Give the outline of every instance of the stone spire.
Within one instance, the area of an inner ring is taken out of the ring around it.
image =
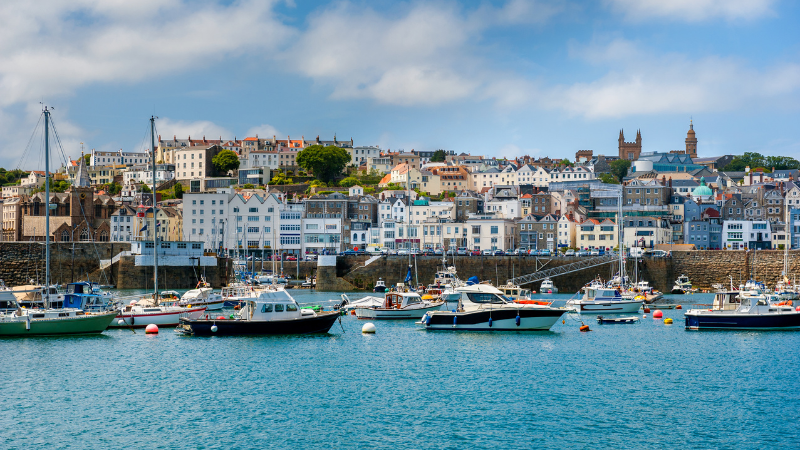
[[[88,170],[85,164],[85,160],[83,152],[78,162],[78,168],[75,175],[75,179],[74,186],[79,187],[91,187],[92,185],[88,172]]]

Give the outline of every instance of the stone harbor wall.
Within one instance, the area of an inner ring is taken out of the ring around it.
[[[783,251],[695,251],[673,252],[671,258],[626,259],[626,272],[631,276],[638,272],[640,278],[648,281],[658,290],[668,292],[680,274],[688,275],[694,286],[703,289],[710,289],[714,283],[727,283],[731,275],[736,285],[754,276],[773,286],[783,269]],[[364,267],[369,256],[338,256],[336,260],[336,271],[329,266],[319,270],[317,281],[317,290],[344,291],[349,285],[356,289],[371,290],[377,280],[381,278],[390,286],[403,281],[407,272],[409,258],[401,256],[385,256]],[[534,272],[538,269],[547,269],[575,262],[576,258],[554,258],[542,267],[543,258],[537,265],[536,258],[477,256],[463,256],[449,259],[448,264],[456,266],[460,278],[465,279],[475,275],[482,281],[503,284],[510,278]],[[562,293],[575,292],[598,275],[607,281],[617,270],[616,264],[608,264],[554,277],[553,281]],[[432,284],[436,270],[441,267],[441,257],[417,256],[415,271],[412,257],[412,283]],[[789,256],[790,278],[795,274],[800,274],[800,251],[790,251]],[[536,282],[526,286],[538,291],[540,282]]]
[[[121,252],[130,250],[130,243],[98,243],[84,242],[75,244],[69,243],[51,243],[51,282],[60,284],[87,279],[87,275],[98,273],[100,259],[110,259],[115,255]],[[22,242],[0,242],[0,277],[8,287],[27,284],[32,280],[43,283],[45,276],[45,247],[43,242],[30,243]],[[106,284],[113,284],[112,276],[107,269],[105,277],[92,276],[91,280]]]

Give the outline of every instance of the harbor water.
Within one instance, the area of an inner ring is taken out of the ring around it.
[[[598,325],[594,316],[565,315],[550,332],[426,332],[410,321],[376,322],[377,334],[360,334],[364,322],[347,315],[325,335],[270,337],[187,337],[165,328],[157,335],[145,335],[142,331],[110,330],[98,336],[0,339],[0,377],[3,381],[0,426],[4,448],[455,448],[796,448],[799,434],[796,420],[800,399],[796,384],[800,342],[799,332],[700,332],[683,330],[683,310],[664,310],[664,317],[676,321],[672,326],[649,316],[633,325]],[[302,303],[338,300],[337,294],[295,290],[290,292]],[[713,294],[666,297],[687,307],[694,303],[711,303]],[[581,319],[593,329],[587,333],[580,332]]]

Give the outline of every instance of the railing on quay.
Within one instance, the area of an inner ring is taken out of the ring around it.
[[[619,261],[619,255],[612,253],[593,258],[585,259],[568,264],[545,270],[541,270],[533,273],[509,279],[508,283],[516,285],[522,285],[565,274]]]

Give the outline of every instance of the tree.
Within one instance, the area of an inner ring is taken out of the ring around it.
[[[239,168],[240,162],[236,152],[229,150],[222,150],[212,158],[212,163],[217,171],[223,174],[228,174],[228,172]]]
[[[178,199],[182,199],[183,195],[183,189],[182,184],[178,183],[176,184],[175,184],[173,188],[174,198]]]
[[[727,171],[743,171],[749,166],[751,170],[764,167],[768,173],[774,168],[776,170],[800,169],[800,163],[794,158],[786,156],[769,156],[765,157],[759,153],[755,152],[745,152],[743,155],[734,157],[732,161],[721,170]]]
[[[614,175],[607,173],[601,173],[597,176],[603,183],[610,184],[620,184],[620,183]]]
[[[84,161],[86,166],[89,166],[91,161],[91,155],[89,154],[85,154],[84,156],[83,154]]]
[[[104,187],[108,194],[112,196],[118,195],[121,191],[122,190],[122,186],[120,184],[116,182],[111,182],[113,183],[106,184]]]
[[[446,158],[446,153],[443,149],[440,149],[436,150],[431,158],[431,162],[445,162]]]
[[[570,159],[565,158],[560,161],[560,163],[561,165],[573,167],[574,165],[573,163],[568,160]]]
[[[339,186],[344,187],[351,187],[356,185],[359,184],[359,180],[354,177],[349,177],[345,178],[339,182]]]
[[[144,193],[152,193],[152,191],[145,183],[141,183],[139,187],[140,188],[139,190]]]
[[[333,146],[312,145],[298,152],[296,159],[298,165],[308,171],[312,171],[316,178],[326,182],[332,181],[338,175],[342,172],[350,161],[351,156],[345,149]]]
[[[620,183],[624,180],[622,179],[628,174],[628,170],[631,166],[631,162],[623,159],[612,161],[609,165],[611,169],[611,174],[615,176]]]
[[[254,185],[250,183],[245,183],[247,184],[243,185],[243,189],[254,189],[255,187]]]

